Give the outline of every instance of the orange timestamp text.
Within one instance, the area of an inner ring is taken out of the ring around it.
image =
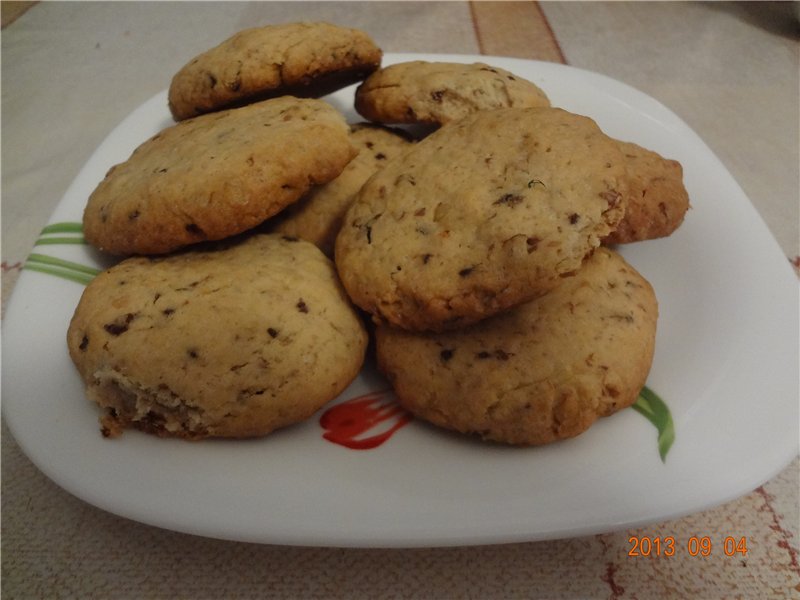
[[[630,536],[627,541],[630,545],[628,552],[628,557],[672,557],[684,553],[692,557],[708,557],[721,550],[724,555],[730,557],[738,556],[743,557],[747,555],[747,536],[726,536],[721,541],[721,547],[718,539],[716,544],[710,536],[691,536],[684,542],[680,542],[673,536]]]

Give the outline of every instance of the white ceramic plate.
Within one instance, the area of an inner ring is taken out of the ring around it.
[[[21,448],[42,471],[69,492],[105,510],[152,525],[212,537],[267,543],[349,546],[425,546],[525,541],[590,534],[665,520],[713,506],[750,491],[784,468],[798,452],[798,285],[785,257],[747,198],[717,158],[688,126],[654,99],[604,76],[557,64],[481,56],[422,56],[389,54],[384,64],[420,58],[469,62],[481,60],[509,70],[542,86],[556,106],[593,117],[608,134],[643,145],[682,162],[693,206],[681,228],[670,238],[622,247],[621,252],[653,285],[661,305],[657,349],[648,384],[671,408],[677,438],[664,463],[658,456],[655,427],[631,409],[602,420],[578,438],[540,448],[506,448],[447,433],[414,420],[372,450],[354,450],[325,440],[319,417],[259,440],[189,443],[128,432],[119,439],[107,440],[99,435],[96,407],[88,401],[66,351],[65,331],[83,288],[79,284],[38,272],[23,271],[8,307],[3,340],[3,415]],[[139,107],[111,133],[72,183],[50,222],[80,221],[86,199],[111,165],[126,159],[137,145],[171,122],[163,92]],[[84,245],[38,245],[35,252],[87,265],[104,266],[111,263]],[[367,369],[334,404],[387,386],[374,371]],[[352,110],[353,86],[327,98],[353,122],[361,120]]]

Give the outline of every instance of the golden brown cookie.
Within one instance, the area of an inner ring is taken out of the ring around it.
[[[283,97],[240,108],[201,116],[169,127],[139,146],[127,161],[112,168],[90,196],[83,218],[85,237],[90,244],[113,254],[147,254],[166,253],[186,245],[208,240],[218,240],[250,229],[306,194],[313,186],[325,183],[337,177],[356,152],[350,141],[348,128],[341,114],[328,104],[319,100]]]
[[[101,274],[86,287],[69,327],[67,339],[70,355],[86,385],[88,396],[103,409],[102,426],[105,435],[117,435],[125,428],[137,428],[157,435],[186,438],[259,436],[307,418],[344,389],[360,370],[367,342],[366,332],[340,285],[332,264],[312,243],[277,235],[261,235],[157,258],[131,257]]]
[[[441,125],[461,118],[480,110],[514,107],[520,108],[550,106],[546,95],[538,86],[508,71],[482,63],[470,64],[439,62],[413,61],[387,66],[373,73],[358,87],[355,99],[356,110],[368,120],[385,123],[419,123]]]
[[[169,107],[175,119],[180,120],[210,112],[282,95],[289,95],[318,97],[354,82],[359,81],[380,66],[382,52],[368,35],[361,31],[320,22],[310,23],[302,22],[247,29],[239,32],[219,45],[195,57],[173,77],[168,93]]]
[[[409,140],[401,133],[377,125],[359,124],[351,127],[351,139],[359,152],[336,179],[313,190],[303,198],[274,217],[267,225],[269,230],[303,238],[317,245],[326,255],[333,257],[335,239],[341,226],[344,216],[354,197],[368,178],[380,169],[409,145]]]
[[[632,404],[646,380],[652,363],[658,307],[653,290],[646,280],[613,251],[600,247],[579,271],[545,296],[462,330],[436,334],[412,333],[382,325],[376,329],[376,348],[379,366],[394,387],[400,404],[418,416],[444,428],[478,435],[484,439],[519,445],[543,444],[578,435],[590,427],[599,417],[607,416]]]
[[[630,142],[619,142],[625,158],[629,184],[629,193],[626,214],[613,232],[603,240],[606,244],[627,243],[670,236],[680,226],[689,207],[689,197],[683,182],[683,172],[681,164],[677,161],[664,158],[657,153]]]
[[[602,133],[592,119],[551,108],[484,110],[442,128],[392,161],[366,182],[347,214],[336,243],[336,262],[345,287],[355,303],[381,320],[411,330],[439,330],[466,325],[543,294],[556,285],[561,277],[577,270],[588,253],[614,228],[624,214],[626,181],[622,155],[616,142]]]

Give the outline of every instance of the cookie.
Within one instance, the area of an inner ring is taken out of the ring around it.
[[[463,330],[434,334],[409,332],[381,325],[376,331],[376,349],[379,366],[392,384],[400,404],[419,417],[441,427],[513,445],[540,445],[575,436],[587,430],[599,417],[608,416],[634,403],[648,376],[653,356],[658,308],[653,289],[645,279],[613,251],[599,247],[580,270],[546,295]]]
[[[206,113],[276,96],[287,95],[319,97],[337,89],[361,80],[380,66],[383,52],[365,32],[321,22],[313,23],[302,22],[253,28],[240,31],[217,46],[194,58],[173,77],[168,92],[169,108],[175,119],[180,120]]]
[[[628,175],[629,194],[625,216],[614,231],[603,240],[606,244],[619,244],[666,237],[672,234],[682,223],[689,206],[688,193],[683,183],[683,172],[681,164],[677,161],[664,158],[657,153],[630,142],[619,142],[625,158]]]
[[[112,168],[90,196],[82,218],[87,242],[106,252],[125,255],[166,253],[189,244],[228,237],[250,229],[306,194],[313,186],[326,183],[338,176],[357,151],[350,142],[348,127],[340,113],[322,100],[283,97],[240,108],[201,116],[165,129],[138,147],[127,161]]]
[[[409,140],[401,133],[377,125],[360,124],[352,126],[351,138],[359,152],[336,179],[327,184],[317,187],[304,197],[274,217],[268,225],[269,230],[299,237],[314,243],[328,256],[333,257],[335,239],[341,226],[346,211],[365,181],[410,144]]]
[[[548,107],[550,103],[545,93],[536,85],[505,70],[480,63],[469,64],[440,62],[413,61],[387,66],[371,74],[357,89],[355,99],[355,108],[363,116],[372,121],[387,123],[419,123],[441,125],[461,118],[480,110],[514,107]]]
[[[578,269],[586,255],[613,229],[623,216],[627,191],[623,157],[616,142],[605,135],[591,119],[554,108],[510,109],[482,111],[442,128],[409,149],[366,182],[348,212],[336,243],[336,262],[343,283],[355,303],[381,321],[412,330],[440,330],[467,325],[548,292],[564,276]]]
[[[360,371],[367,342],[366,331],[342,290],[331,262],[310,242],[274,235],[258,235],[233,243],[223,242],[212,248],[194,249],[159,258],[131,257],[99,275],[87,286],[70,323],[67,338],[70,355],[86,385],[88,397],[103,409],[102,430],[106,436],[116,436],[125,428],[135,428],[161,436],[191,439],[259,436],[307,418],[343,390]]]

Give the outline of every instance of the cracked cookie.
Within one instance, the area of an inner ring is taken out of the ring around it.
[[[438,426],[495,441],[517,445],[538,445],[576,436],[590,427],[596,420],[632,405],[645,382],[653,360],[658,306],[651,285],[615,252],[599,247],[574,276],[563,279],[559,286],[544,296],[462,330],[435,334],[413,333],[382,325],[376,329],[376,349],[379,367],[390,380],[401,406]]]
[[[618,223],[625,212],[626,175],[619,145],[603,133],[591,119],[554,108],[510,109],[482,111],[442,128],[409,149],[368,180],[350,208],[336,242],[336,264],[347,291],[355,303],[379,320],[410,330],[442,330],[464,326],[548,292],[564,276],[576,271],[589,253]]]
[[[120,255],[166,253],[187,245],[234,235],[254,227],[305,195],[313,186],[326,183],[338,176],[357,151],[350,141],[348,127],[342,115],[322,100],[282,97],[235,109],[208,114],[168,127],[139,146],[125,162],[112,167],[90,196],[83,217],[86,241],[101,250]]]
[[[538,86],[508,71],[482,63],[467,64],[442,62],[411,61],[387,66],[371,74],[357,89],[355,99],[355,109],[368,120],[384,123],[423,124],[441,125],[461,118],[480,110],[514,107],[546,107],[550,105],[547,96]]]
[[[361,80],[380,66],[383,53],[368,35],[362,31],[320,22],[311,23],[303,22],[252,28],[240,31],[217,46],[195,57],[173,77],[168,92],[169,108],[174,118],[178,120],[271,97],[287,95],[320,97],[337,89]]]
[[[86,385],[88,397],[103,409],[102,432],[115,437],[125,428],[135,428],[161,436],[187,438],[259,436],[307,418],[342,391],[355,378],[363,362],[368,337],[362,323],[342,289],[331,261],[309,242],[278,235],[258,235],[156,258],[132,257],[102,273],[87,286],[69,326],[67,338],[70,355]]]

